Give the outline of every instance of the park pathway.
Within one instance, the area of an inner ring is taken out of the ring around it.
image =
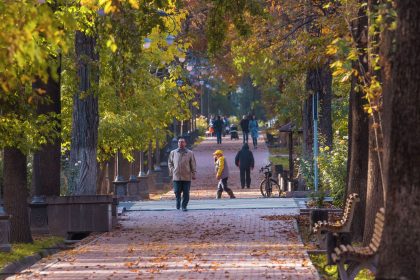
[[[244,279],[320,279],[309,258],[297,232],[296,217],[298,213],[298,202],[291,198],[279,198],[263,199],[257,188],[258,169],[267,162],[268,154],[267,149],[261,145],[254,152],[257,161],[253,174],[253,183],[251,189],[240,190],[239,173],[233,162],[235,154],[241,145],[241,141],[226,141],[221,145],[217,145],[215,138],[204,141],[194,149],[197,160],[199,177],[192,185],[193,193],[188,212],[175,210],[172,191],[157,201],[129,202],[121,203],[120,208],[124,207],[127,211],[120,216],[118,229],[111,232],[90,236],[74,249],[62,252],[46,258],[19,274],[7,279]],[[224,150],[231,168],[230,184],[238,198],[234,200],[226,199],[214,200],[216,184],[211,153],[218,147]]]
[[[120,229],[100,235],[73,250],[59,253],[43,260],[20,274],[8,279],[213,279],[319,279],[317,274],[309,259],[296,231],[296,223],[293,217],[286,214],[291,210],[274,209],[228,209],[230,210],[176,211],[135,211],[126,213],[122,218]]]

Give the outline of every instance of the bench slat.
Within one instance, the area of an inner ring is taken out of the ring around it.
[[[340,255],[341,254],[341,250],[337,247],[333,250],[335,251],[337,255]]]
[[[378,247],[376,247],[371,243],[370,245],[369,243],[369,248],[374,252],[372,253],[376,253],[378,249]]]

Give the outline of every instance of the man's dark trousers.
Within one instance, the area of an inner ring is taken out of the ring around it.
[[[243,143],[248,143],[248,140],[249,132],[243,131]]]
[[[182,194],[182,209],[186,209],[189,201],[190,189],[191,181],[173,181],[173,185],[176,198],[176,208],[180,210],[181,202],[181,192]]]
[[[247,189],[248,188],[249,188],[251,183],[250,170],[250,168],[240,168],[240,177],[241,187],[244,188],[246,182]]]
[[[217,142],[219,144],[223,143],[222,142],[222,131],[220,131],[216,130]]]

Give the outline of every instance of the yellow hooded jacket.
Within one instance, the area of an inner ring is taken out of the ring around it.
[[[221,178],[223,179],[229,177],[229,173],[228,166],[227,166],[225,157],[222,155],[223,156],[219,157],[215,164],[216,174],[216,176]]]

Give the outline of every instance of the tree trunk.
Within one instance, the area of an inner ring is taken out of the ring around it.
[[[395,53],[385,58],[392,64],[390,68],[384,67],[383,71],[391,70],[391,80],[383,93],[384,99],[384,160],[384,182],[386,190],[386,202],[385,225],[379,255],[377,279],[420,279],[420,267],[418,263],[418,257],[420,250],[420,218],[418,214],[420,210],[420,85],[420,38],[418,30],[420,29],[420,3],[416,1],[406,1],[396,0],[395,2],[398,20],[398,25],[395,35]]]
[[[305,159],[309,159],[312,158],[313,153],[312,149],[313,145],[313,132],[312,111],[312,96],[310,96],[303,102],[302,115],[303,119],[302,123],[303,131],[303,154]]]
[[[348,161],[349,162],[347,194],[354,193],[359,193],[360,201],[356,206],[354,216],[351,227],[352,239],[360,242],[363,238],[365,219],[366,198],[369,143],[369,125],[368,116],[363,107],[367,103],[362,92],[352,87],[350,93],[350,100],[349,121],[351,129],[349,132],[350,142],[351,142]],[[359,63],[353,65],[360,74],[367,72],[368,67],[368,62],[366,50],[368,38],[367,29],[368,19],[366,13],[366,6],[362,6],[359,10],[358,18],[355,23],[354,36],[359,53]],[[352,84],[360,83],[358,77],[354,76]],[[365,2],[360,0],[359,3]]]
[[[303,104],[303,110],[302,114],[303,120],[302,119],[303,137],[303,157],[307,160],[313,158],[313,103],[313,98],[310,94]],[[313,70],[308,70],[306,78],[306,90],[308,93],[313,91],[312,81],[314,76]]]
[[[366,247],[371,240],[373,233],[375,216],[379,209],[384,206],[382,178],[381,165],[383,156],[382,155],[383,146],[382,143],[382,131],[379,122],[381,113],[375,110],[369,119],[369,148],[368,171],[366,205],[365,222],[363,239],[363,243]],[[376,46],[375,42],[379,40],[379,36],[373,35],[375,37],[369,36],[368,39],[369,51],[377,54],[379,50]],[[368,12],[370,15],[378,12],[378,7],[380,0],[368,0]],[[380,71],[375,70],[371,61],[371,55],[369,55],[369,77],[376,76],[379,81],[380,79]],[[371,23],[372,17],[369,16],[368,25],[371,26],[375,23]]]
[[[362,240],[363,235],[364,219],[367,183],[368,153],[368,117],[363,108],[365,101],[361,92],[351,89],[350,96],[350,100],[349,121],[352,129],[349,133],[351,140],[351,149],[349,152],[349,162],[347,194],[354,193],[358,193],[361,201],[356,206],[354,216],[351,227],[352,236],[353,240],[359,241]]]
[[[96,194],[97,163],[96,159],[97,151],[98,126],[99,122],[98,109],[98,101],[94,87],[98,85],[98,56],[95,51],[96,42],[95,38],[88,36],[78,30],[76,33],[76,46],[77,64],[79,83],[79,91],[74,95],[73,102],[73,116],[71,142],[70,161],[70,165],[74,170],[74,176],[70,188],[70,193],[76,195],[87,195]]]
[[[54,142],[43,145],[40,150],[34,153],[33,164],[33,195],[60,196],[60,176],[61,140],[59,136],[52,141]],[[44,100],[47,98],[42,98],[41,102],[38,104],[37,111],[38,114],[61,113],[60,88],[60,81],[56,81],[50,76],[46,85],[39,79],[32,85],[36,89],[41,89],[45,91],[45,96],[51,100]],[[58,68],[58,75],[62,71]]]
[[[11,224],[11,242],[29,243],[33,242],[30,230],[27,201],[28,196],[27,177],[27,167],[26,156],[19,150],[15,148],[4,148],[4,204],[6,212],[11,216],[10,220]]]
[[[365,221],[363,239],[363,244],[367,246],[372,238],[374,227],[374,222],[376,214],[383,205],[383,189],[381,177],[380,164],[381,157],[378,153],[382,152],[377,148],[377,144],[374,125],[373,122],[373,116],[371,116],[369,126],[369,148],[368,171],[367,183],[366,202],[366,206]],[[382,143],[379,138],[379,146]]]
[[[307,91],[313,94],[318,93],[319,101],[319,130],[320,134],[325,140],[324,144],[330,147],[332,146],[332,139],[333,135],[332,130],[331,107],[332,95],[332,75],[328,64],[326,64],[321,67],[317,67],[308,71],[307,76],[306,87]],[[312,98],[309,97],[304,109],[304,125],[312,128],[312,113],[313,109],[312,102]],[[305,142],[307,143],[306,149],[312,151],[313,140]],[[308,135],[313,133],[312,130]]]
[[[324,144],[329,147],[332,147],[333,140],[332,123],[331,111],[332,111],[331,105],[332,99],[332,73],[327,62],[320,70],[320,82],[321,82],[319,94],[319,104],[320,108],[319,119],[319,125],[320,135],[324,138],[325,142]]]

